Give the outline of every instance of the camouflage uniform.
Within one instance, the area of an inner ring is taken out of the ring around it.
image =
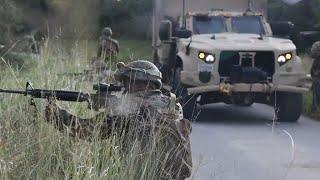
[[[191,131],[191,126],[189,121],[183,118],[181,105],[176,102],[176,97],[169,92],[159,90],[162,85],[160,72],[152,63],[144,61],[136,61],[126,65],[122,63],[118,64],[118,69],[114,76],[116,80],[124,83],[125,91],[121,98],[116,100],[112,100],[112,104],[106,103],[105,112],[99,114],[95,117],[91,119],[82,119],[73,115],[53,104],[47,106],[46,111],[47,120],[54,123],[59,130],[64,130],[67,126],[71,135],[77,136],[83,138],[91,136],[96,131],[98,126],[100,136],[106,138],[113,134],[120,134],[124,132],[125,139],[122,146],[127,146],[137,138],[141,145],[141,154],[148,153],[148,148],[155,150],[151,146],[156,144],[156,149],[161,148],[161,155],[156,157],[155,161],[159,170],[158,179],[185,179],[191,175],[192,162],[189,135]],[[100,126],[96,125],[99,121]],[[133,127],[134,131],[130,131]]]
[[[314,111],[318,109],[320,102],[320,41],[314,43],[311,49],[311,55],[314,60],[311,70],[312,80],[312,87],[313,97],[312,110]]]
[[[99,39],[99,46],[97,54],[97,57],[101,60],[106,61],[104,62],[109,62],[110,60],[114,60],[119,52],[119,45],[118,41],[111,38],[112,34],[112,32],[111,28],[107,27],[103,29],[101,35]]]

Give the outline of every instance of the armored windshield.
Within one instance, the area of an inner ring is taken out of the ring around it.
[[[240,33],[257,34],[265,34],[265,32],[262,25],[260,17],[254,16],[241,16],[237,17],[232,17],[231,19],[232,31],[236,33]]]
[[[197,34],[211,34],[227,32],[227,28],[225,23],[225,19],[222,17],[217,17],[199,16],[195,16],[193,20],[194,33]]]

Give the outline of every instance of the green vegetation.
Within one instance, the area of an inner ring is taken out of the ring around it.
[[[316,110],[317,111],[313,111],[311,110],[312,104],[312,92],[310,91],[308,92],[304,95],[304,101],[303,110],[304,114],[310,117],[315,119],[320,120],[320,109]]]
[[[269,10],[268,8],[269,19],[272,21],[291,21],[295,24],[299,31],[301,31],[320,30],[320,13],[319,15],[320,1],[318,0],[303,0],[299,3],[292,5],[288,5],[283,2],[284,1],[276,0],[270,0],[269,3]]]
[[[141,40],[122,37],[123,38],[119,38],[120,43],[120,47],[121,51],[119,55],[119,60],[124,61],[128,60],[128,59],[132,60],[136,59],[151,60],[152,56],[152,52],[151,41],[146,40],[146,41]]]
[[[10,0],[0,0],[0,44],[4,44],[9,41],[13,38],[12,30],[14,29],[15,25],[21,21],[21,14],[19,11],[19,10],[14,2]]]
[[[72,0],[0,0],[0,43],[10,47],[0,51],[0,80],[1,88],[16,89],[24,90],[26,81],[31,80],[35,88],[61,89],[76,90],[90,92],[93,82],[77,81],[72,77],[60,77],[64,72],[81,72],[88,68],[88,62],[96,53],[96,42],[84,40],[77,41],[73,40],[49,39],[46,43],[44,48],[39,55],[34,55],[12,52],[9,48],[20,38],[34,29],[46,27],[41,18],[52,21],[62,26],[70,23],[70,27],[77,27],[76,33],[81,36],[89,32],[96,34],[85,36],[91,38],[96,36],[100,25],[111,25],[119,39],[121,52],[118,61],[130,61],[136,59],[151,59],[152,55],[151,41],[137,39],[128,39],[119,35],[127,34],[148,39],[150,30],[146,25],[150,21],[151,1],[145,0],[134,1],[118,0],[111,0],[93,1],[102,3],[101,8],[95,16],[89,17],[88,13],[94,12],[87,9],[82,9],[90,3],[91,8],[97,7],[96,3],[91,4],[92,0],[82,0],[84,6],[79,3],[74,8],[72,3],[80,1]],[[0,179],[120,179],[155,179],[155,174],[160,170],[155,168],[155,158],[154,149],[148,154],[143,154],[143,162],[138,147],[134,146],[129,153],[123,154],[120,149],[122,137],[115,137],[102,141],[95,137],[89,142],[77,139],[66,135],[59,132],[46,122],[41,112],[37,112],[29,105],[27,97],[14,95],[0,94]],[[271,8],[272,19],[279,19],[283,17],[289,17],[304,30],[310,27],[319,28],[320,17],[314,10],[318,6],[314,6],[310,12],[315,15],[308,23],[296,17],[302,13],[283,11],[283,4],[273,1]],[[64,103],[59,104],[77,114],[88,117],[95,116],[95,112],[86,110],[86,104]],[[305,112],[310,114],[311,95],[309,92],[305,97]],[[50,29],[50,37],[59,37],[60,30],[58,26]],[[69,12],[66,17],[57,17],[53,20],[49,18],[62,12]],[[39,111],[43,108],[43,102],[37,99],[36,104]],[[285,16],[278,12],[286,12],[290,15]],[[116,62],[111,62],[113,68]],[[81,13],[74,11],[80,9]]]
[[[126,35],[143,38],[149,38],[150,40],[151,34],[151,30],[152,4],[152,0],[123,0],[119,1],[115,0],[101,0],[101,6],[100,13],[101,11],[100,22],[100,26],[110,26],[114,29],[117,34]]]
[[[157,157],[159,157],[156,152],[164,152],[152,146],[144,155],[140,153],[139,145],[131,146],[127,145],[132,148],[128,153],[122,153],[123,149],[121,144],[124,140],[122,136],[114,136],[109,139],[101,141],[96,135],[89,141],[80,140],[59,132],[53,126],[46,122],[41,112],[34,112],[34,108],[29,105],[27,97],[7,94],[0,94],[0,141],[0,179],[104,179],[155,179],[156,175],[159,171],[155,166]],[[0,80],[1,88],[16,89],[24,89],[26,81],[31,80],[36,88],[80,90],[86,92],[91,92],[92,82],[80,81],[76,81],[71,77],[62,77],[57,74],[70,71],[81,71],[87,68],[87,63],[90,58],[95,55],[95,49],[94,42],[86,41],[77,41],[69,42],[56,40],[48,42],[40,55],[36,56],[25,56],[18,66],[15,62],[10,61],[5,57],[1,57],[1,65]],[[122,50],[120,57],[121,60],[128,60],[132,58],[142,57],[147,58],[151,56],[150,42],[139,41],[135,40],[127,40],[121,37],[120,42]],[[96,113],[85,109],[87,104],[75,103],[67,103],[59,102],[59,104],[74,113],[79,114],[84,117],[91,117]],[[36,103],[39,111],[44,107],[43,101],[37,100]],[[131,143],[139,143],[135,141]]]
[[[311,90],[305,94],[304,97],[304,101],[303,110],[304,114],[310,117],[314,118],[318,120],[320,120],[320,109],[316,110],[318,111],[313,111],[311,110],[312,104],[312,94]]]

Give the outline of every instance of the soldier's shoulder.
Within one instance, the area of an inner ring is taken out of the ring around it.
[[[158,99],[156,100],[165,99],[169,99],[169,96],[163,93],[162,91],[158,90],[152,90],[154,91],[149,91],[144,93],[145,96],[144,97],[148,99]]]
[[[119,44],[118,40],[111,38],[110,41],[116,44]]]
[[[314,67],[312,68],[316,68],[319,69],[320,67],[320,59],[315,59],[312,66]]]
[[[318,41],[314,43],[311,48],[311,56],[314,58],[320,58],[320,41]],[[317,59],[318,62],[320,59]]]
[[[149,103],[160,106],[167,106],[171,101],[173,98],[175,101],[175,97],[169,93],[165,93],[160,90],[152,90],[154,91],[149,91],[144,93],[144,97]]]

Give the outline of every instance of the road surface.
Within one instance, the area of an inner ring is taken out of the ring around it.
[[[297,124],[286,123],[276,124],[273,131],[272,125],[273,109],[267,106],[258,104],[245,108],[218,104],[208,106],[203,108],[198,120],[193,125],[193,129],[191,138],[194,169],[193,175],[191,179],[202,180],[209,180],[213,179],[224,180],[282,180],[286,179],[291,180],[320,180],[320,122],[302,116]]]

